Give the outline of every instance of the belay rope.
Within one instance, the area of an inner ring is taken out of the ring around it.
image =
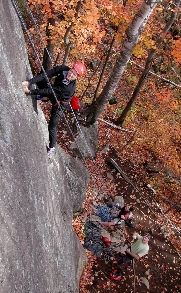
[[[39,55],[36,49],[31,37],[29,33],[21,12],[19,8],[16,0],[12,0],[12,3],[18,16],[31,45],[34,51],[38,61],[45,76],[47,82],[52,92],[57,104],[59,104],[59,103],[55,93],[48,77],[39,57]],[[102,182],[102,187],[106,186],[106,183],[99,171],[99,169],[94,159],[94,158],[83,133],[80,127],[79,123],[71,105],[69,101],[69,105],[74,118],[77,126],[80,132],[91,159],[94,164],[94,166],[96,169],[100,179]],[[59,109],[61,112],[63,117],[66,122],[67,126],[69,129],[74,140],[81,155],[83,162],[87,165],[79,146],[78,145],[76,141],[73,133],[67,120],[63,110],[62,109],[60,105],[59,105]],[[45,46],[42,36],[40,32],[36,21],[26,0],[24,0],[33,21],[43,44]],[[51,61],[53,67],[53,62],[51,57],[47,49],[46,47],[46,49],[47,53]],[[97,183],[97,177],[96,180],[92,179]]]
[[[37,32],[44,47],[51,62],[53,68],[54,64],[54,63],[48,50],[46,47],[46,45],[41,34],[37,23],[35,18],[34,17],[32,12],[27,1],[28,0],[24,0],[25,4],[30,15],[32,20],[33,20],[33,22],[35,26]]]

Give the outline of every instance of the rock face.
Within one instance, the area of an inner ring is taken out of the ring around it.
[[[93,159],[95,157],[97,148],[98,146],[98,126],[97,122],[93,125],[89,126],[89,128],[83,126],[82,125],[78,131],[79,135],[76,137],[74,142],[70,145],[69,149],[73,151],[75,155],[81,158],[91,158]]]
[[[46,145],[48,141],[47,123],[39,106],[31,97],[27,98],[23,92],[21,82],[31,76],[25,45],[24,38],[18,17],[10,0],[0,1],[0,80],[0,138],[1,142],[0,147],[1,158],[0,171],[1,180],[0,185],[1,189],[0,204],[1,223],[0,244],[0,293],[78,293],[79,280],[86,261],[85,253],[72,227],[73,213],[81,209],[81,204],[85,197],[85,193],[89,178],[88,172],[79,160],[71,158],[58,146],[54,155],[50,158],[46,155]]]

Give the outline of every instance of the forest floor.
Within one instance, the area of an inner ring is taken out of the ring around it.
[[[109,277],[109,273],[111,269],[117,267],[116,260],[120,258],[120,254],[114,254],[109,261],[105,260],[104,255],[98,257],[94,255],[89,251],[85,249],[88,259],[88,263],[83,273],[80,285],[80,293],[116,293],[120,292],[137,293],[181,293],[181,273],[180,244],[172,230],[169,226],[166,219],[160,209],[155,197],[153,190],[148,186],[149,182],[149,176],[144,167],[140,162],[139,154],[130,149],[130,145],[127,144],[120,157],[119,146],[116,141],[116,133],[121,130],[114,129],[102,122],[99,122],[99,145],[94,162],[90,159],[86,159],[86,166],[89,170],[91,174],[90,183],[87,190],[87,194],[81,214],[74,219],[73,224],[75,230],[82,244],[84,241],[82,230],[86,221],[88,221],[92,211],[94,201],[100,204],[104,204],[109,197],[113,199],[117,195],[122,195],[125,202],[131,204],[134,208],[134,215],[133,220],[134,228],[126,227],[125,234],[128,243],[133,242],[132,235],[135,230],[142,235],[146,233],[151,233],[151,239],[149,243],[150,249],[148,255],[139,260],[134,262],[134,266],[122,265],[123,276],[120,282],[111,281]],[[68,154],[73,155],[69,150],[69,146],[72,139],[65,123],[61,121],[58,127],[57,142]],[[51,107],[49,103],[45,104],[41,103],[42,108],[48,121],[48,119]],[[67,118],[74,133],[76,133],[76,128],[71,114],[67,114]],[[124,173],[121,174],[110,162],[111,157],[115,161]],[[124,140],[125,131],[123,135],[122,139]],[[173,239],[176,239],[174,243]]]

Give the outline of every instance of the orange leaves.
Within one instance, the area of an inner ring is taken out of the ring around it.
[[[170,106],[172,110],[178,110],[179,106],[179,103],[177,99],[175,98],[174,97],[170,103]]]
[[[98,29],[94,32],[93,33],[93,42],[95,43],[97,43],[101,42],[102,37],[105,35],[105,31],[98,31]]]
[[[145,148],[149,150],[155,154],[163,164],[175,172],[175,174],[179,174],[180,165],[179,150],[179,145],[181,133],[180,120],[180,105],[179,96],[179,92],[175,91],[171,91],[171,87],[169,88],[158,88],[153,81],[148,83],[145,92],[144,98],[140,105],[142,109],[140,112],[140,124],[141,126],[140,133],[136,135],[134,142],[134,147],[138,149],[139,148]],[[131,123],[128,119],[126,123]],[[137,118],[139,113],[137,112]]]
[[[142,58],[145,57],[145,50],[143,48],[141,43],[140,43],[136,44],[136,45],[133,51],[133,55],[138,58]]]
[[[179,107],[179,103],[177,99],[171,96],[171,91],[169,89],[163,88],[158,91],[160,92],[156,91],[155,90],[155,94],[158,99],[159,103],[162,104],[167,105],[165,104],[169,105],[172,110],[177,110]]]
[[[157,97],[159,102],[165,104],[165,103],[167,104],[170,100],[171,96],[171,92],[165,88],[161,88],[159,92],[155,92],[155,94]]]
[[[179,108],[179,104],[178,100],[174,97],[172,96],[172,92],[170,90],[166,88],[162,88],[158,90],[153,82],[150,83],[150,84],[157,98],[159,103],[162,104],[167,105],[173,110],[177,110]]]
[[[177,40],[174,40],[172,45],[172,49],[171,53],[174,59],[177,66],[179,66],[180,63],[181,65],[181,49],[180,51],[181,45],[181,38],[178,37]]]
[[[51,9],[49,4],[45,4],[44,6],[43,4],[43,10],[47,13],[51,12]]]
[[[156,48],[155,47],[155,42],[156,41],[152,40],[152,34],[151,30],[150,32],[146,31],[148,32],[144,32],[140,38],[140,41],[136,45],[133,52],[134,56],[138,58],[145,58],[148,53],[148,50]]]
[[[36,2],[38,4],[41,4],[41,0],[36,0],[38,1],[34,0],[28,0],[28,4],[32,6],[35,6]]]
[[[50,31],[49,39],[51,39],[51,43],[59,45],[64,38],[66,30],[72,25],[68,38],[69,38],[71,45],[71,53],[75,52],[76,54],[74,58],[81,54],[84,55],[91,55],[91,53],[95,51],[95,46],[101,42],[105,34],[105,27],[113,26],[114,27],[121,27],[116,37],[117,40],[121,40],[129,23],[136,8],[136,11],[139,0],[136,5],[134,3],[130,3],[125,6],[120,1],[104,0],[99,1],[97,0],[89,0],[81,2],[81,9],[77,10],[78,0],[66,0],[62,1],[56,0],[52,1],[46,0],[29,0],[29,3],[32,9],[40,10],[42,14],[42,18],[45,24],[47,24],[48,18],[56,18],[56,24]],[[46,28],[41,32],[44,36],[46,33]],[[137,51],[137,56],[141,56],[141,52]],[[61,21],[57,16],[61,16]]]

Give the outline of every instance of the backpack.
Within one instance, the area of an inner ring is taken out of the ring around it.
[[[79,98],[75,96],[73,96],[70,102],[71,106],[72,106],[73,110],[79,110],[81,107],[79,102]]]
[[[110,246],[111,242],[108,237],[102,236],[102,241],[106,246]]]
[[[123,274],[122,270],[118,268],[119,269],[114,269],[110,272],[109,276],[112,281],[120,281],[122,279],[123,275]]]

